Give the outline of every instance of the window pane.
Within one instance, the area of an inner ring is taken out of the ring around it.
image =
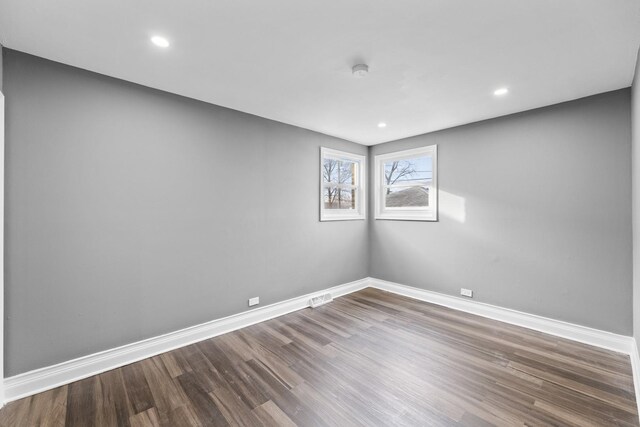
[[[357,176],[357,163],[349,160],[340,160],[325,158],[323,161],[323,182],[328,183],[346,184],[355,185]]]
[[[323,189],[323,201],[325,209],[339,209],[343,210],[347,209],[352,210],[356,208],[356,189],[341,189],[334,187],[327,187]]]
[[[339,184],[348,184],[355,185],[356,173],[356,163],[350,161],[346,161],[342,160],[344,161],[340,161],[339,176]]]
[[[428,185],[432,179],[433,175],[433,158],[430,156],[419,157],[387,162],[384,163],[384,185],[401,184],[421,184]]]
[[[323,176],[323,182],[327,182],[338,183],[338,179],[339,161],[334,159],[327,159],[326,157],[323,161],[323,168],[322,172]]]
[[[385,207],[429,207],[429,188],[425,186],[412,186],[410,187],[405,187],[387,188],[385,192]]]
[[[342,189],[340,193],[340,198],[339,202],[341,209],[355,209],[356,197],[356,189]]]

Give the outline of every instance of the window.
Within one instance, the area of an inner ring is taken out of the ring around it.
[[[425,221],[437,221],[437,205],[438,201],[437,192],[437,145],[376,156],[375,157],[375,195],[376,219],[408,220]]]
[[[365,157],[363,156],[325,148],[321,148],[320,173],[320,221],[365,219]]]

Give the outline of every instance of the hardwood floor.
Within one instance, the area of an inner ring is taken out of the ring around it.
[[[629,357],[510,325],[372,289],[364,289],[316,309],[307,309],[145,360],[8,404],[0,413],[1,426],[205,426],[242,425],[312,426],[385,425],[472,426],[503,425],[638,426],[638,419]]]

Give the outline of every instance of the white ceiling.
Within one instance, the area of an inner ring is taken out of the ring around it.
[[[84,0],[0,0],[0,43],[10,48],[144,85],[370,145],[630,86],[640,39],[640,0],[316,0],[133,0],[88,1]],[[351,67],[362,61],[370,66],[369,76],[358,80],[351,75]],[[149,43],[150,36],[158,34],[168,37],[172,45],[165,51]],[[491,93],[504,85],[511,89],[507,97],[497,98]],[[381,120],[389,125],[382,130],[376,126]]]

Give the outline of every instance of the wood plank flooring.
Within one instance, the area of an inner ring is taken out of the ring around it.
[[[306,309],[145,360],[8,404],[0,413],[0,426],[294,426],[409,425],[477,427],[495,425],[639,426],[629,356],[615,353],[377,290],[364,289],[316,309]]]

